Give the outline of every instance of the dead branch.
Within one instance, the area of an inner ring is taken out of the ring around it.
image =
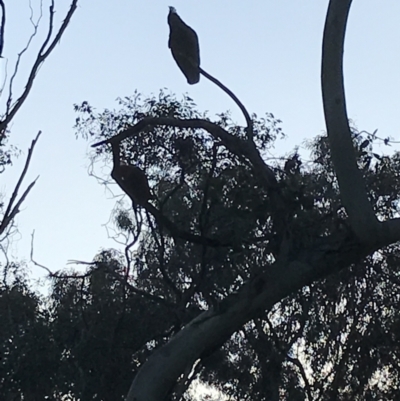
[[[33,231],[31,235],[31,246],[30,259],[31,261],[34,265],[43,269],[46,270],[49,275],[49,277],[54,277],[55,275],[49,268],[35,261],[33,256],[34,246],[34,237],[35,231]]]
[[[12,73],[9,84],[9,90],[8,88],[9,93],[8,98],[6,104],[6,110],[5,115],[8,114],[12,106],[12,97],[13,93],[12,90],[14,85],[14,81],[17,75],[22,57],[26,52],[29,48],[33,39],[34,39],[38,32],[38,28],[43,15],[42,10],[42,2],[40,9],[40,14],[36,22],[33,19],[33,10],[30,2],[29,4],[31,12],[30,20],[33,27],[33,31],[28,40],[25,46],[18,54],[13,73]]]
[[[36,76],[40,67],[45,61],[54,49],[56,45],[60,40],[64,33],[77,7],[78,0],[72,0],[69,10],[65,18],[53,40],[51,40],[53,31],[53,22],[55,10],[54,9],[54,1],[52,1],[49,10],[49,27],[47,36],[42,45],[39,51],[30,73],[24,90],[21,95],[8,111],[0,123],[0,134],[4,135],[6,128],[25,101],[29,94],[34,82]]]
[[[20,207],[31,190],[35,184],[38,178],[31,182],[20,198],[15,204],[16,198],[17,200],[19,190],[25,177],[29,167],[33,151],[41,133],[40,130],[35,139],[32,141],[31,146],[28,151],[28,155],[25,164],[24,168],[13,192],[10,199],[4,215],[2,220],[0,224],[0,236],[19,212]]]

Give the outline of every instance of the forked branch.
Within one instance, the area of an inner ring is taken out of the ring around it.
[[[32,181],[17,202],[17,199],[19,190],[22,184],[28,170],[33,152],[35,146],[41,134],[40,130],[35,139],[32,141],[31,146],[28,151],[28,155],[25,164],[24,168],[13,192],[10,199],[6,210],[2,220],[0,224],[0,236],[5,231],[15,217],[20,211],[20,207],[27,196],[37,181],[37,177],[33,182]]]

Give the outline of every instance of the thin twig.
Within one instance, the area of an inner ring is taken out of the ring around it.
[[[47,271],[50,277],[54,277],[55,275],[50,269],[45,266],[40,264],[34,260],[33,256],[34,244],[34,239],[35,231],[33,231],[31,235],[31,246],[30,259],[32,263],[36,266],[41,268]]]
[[[40,9],[40,14],[36,22],[33,21],[33,10],[29,1],[31,13],[30,20],[33,27],[33,31],[28,40],[24,48],[18,53],[17,60],[15,64],[13,72],[10,79],[8,92],[9,90],[8,98],[6,104],[6,110],[5,115],[7,116],[12,106],[12,97],[13,93],[12,91],[14,84],[14,80],[16,77],[19,70],[19,66],[23,55],[29,48],[33,39],[35,38],[38,32],[38,27],[43,15],[42,10],[42,2]]]
[[[177,401],[184,400],[183,396],[193,381],[195,379],[196,379],[199,373],[202,368],[202,365],[198,359],[193,366],[189,365],[185,370],[181,377],[174,388],[174,392],[172,400]]]

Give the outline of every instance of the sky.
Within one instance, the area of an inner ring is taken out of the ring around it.
[[[168,6],[174,6],[183,20],[195,30],[199,37],[202,68],[220,80],[238,96],[250,112],[260,115],[269,112],[281,119],[286,138],[275,145],[270,157],[283,156],[296,146],[304,147],[304,142],[325,131],[320,86],[320,70],[322,35],[328,0],[249,0],[245,2],[234,0],[173,1],[103,0],[79,0],[78,7],[62,39],[40,70],[28,98],[12,124],[9,144],[17,146],[23,153],[1,177],[0,192],[9,197],[23,167],[28,147],[40,129],[42,135],[36,147],[25,185],[39,176],[38,181],[26,200],[16,221],[19,230],[9,250],[9,258],[16,260],[26,260],[34,277],[44,276],[47,272],[30,263],[31,235],[35,230],[34,259],[54,272],[64,268],[69,260],[91,261],[102,248],[121,248],[108,234],[106,226],[115,203],[114,195],[88,174],[90,143],[75,137],[73,104],[87,101],[99,111],[117,107],[116,98],[132,95],[136,89],[144,95],[157,94],[162,87],[178,95],[189,93],[201,111],[208,110],[210,116],[230,109],[237,124],[244,124],[243,117],[229,98],[203,77],[198,85],[190,86],[174,62],[167,45],[169,32],[167,22]],[[378,128],[378,136],[400,139],[400,26],[400,2],[396,0],[354,0],[349,19],[345,47],[344,66],[348,113],[359,129],[371,132]],[[7,62],[7,83],[12,73],[17,55],[24,47],[32,31],[29,0],[6,1],[7,13],[4,56],[1,66],[4,79]],[[22,58],[14,89],[15,97],[23,89],[35,55],[46,33],[49,1],[43,0],[43,15],[38,35]],[[56,27],[64,19],[68,6],[68,0],[56,0]],[[39,15],[40,0],[30,0],[35,18]],[[388,154],[391,150],[383,146],[378,151]],[[107,170],[98,165],[96,170],[99,174]],[[0,105],[4,107],[4,93]]]

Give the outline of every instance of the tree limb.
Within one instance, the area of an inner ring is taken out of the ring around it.
[[[373,242],[376,235],[377,225],[377,220],[367,196],[365,185],[361,173],[358,168],[347,115],[343,75],[343,49],[347,20],[352,0],[330,0],[325,25],[323,40],[321,77],[324,112],[332,158],[339,184],[342,200],[348,214],[352,228],[360,240],[368,242]]]
[[[101,145],[113,142],[120,142],[127,138],[138,134],[148,126],[156,126],[160,125],[183,128],[204,129],[216,139],[222,141],[225,147],[232,153],[240,157],[246,157],[257,171],[259,176],[268,190],[277,189],[277,181],[274,172],[265,163],[253,142],[246,141],[230,134],[220,126],[210,121],[201,119],[182,119],[163,117],[149,117],[143,119],[133,126],[123,131],[111,138],[93,144],[92,147],[97,147]]]
[[[256,146],[253,141],[247,141],[232,135],[220,126],[210,121],[201,119],[181,119],[165,117],[148,117],[141,120],[133,126],[123,131],[111,138],[93,144],[92,147],[97,147],[109,143],[119,143],[125,139],[137,135],[146,128],[161,125],[175,127],[197,129],[203,129],[213,136],[215,140],[221,141],[230,152],[241,158],[246,158],[251,164],[254,171],[254,175],[260,183],[267,191],[270,197],[274,209],[273,220],[273,231],[277,234],[276,239],[276,252],[278,252],[285,234],[285,223],[287,219],[287,213],[286,206],[287,202],[282,195],[274,172],[263,160]],[[215,247],[222,246],[230,246],[231,244],[226,241],[216,241],[181,231],[178,227],[171,226],[171,222],[149,203],[145,205],[147,211],[152,214],[160,222],[164,220],[163,224],[173,233],[178,237],[186,240],[192,242]],[[124,191],[129,194],[125,184],[112,174],[114,178]],[[258,238],[253,240],[258,243]]]
[[[0,25],[1,23],[0,30],[0,58],[2,58],[3,51],[4,45],[4,36],[5,30],[6,14],[5,5],[3,0],[0,0],[1,16],[1,20]]]
[[[25,164],[24,168],[13,192],[2,220],[0,224],[0,236],[19,212],[20,207],[23,202],[35,184],[37,180],[37,178],[29,185],[15,205],[14,204],[18,195],[18,192],[20,188],[28,170],[33,152],[35,146],[41,134],[40,130],[35,139],[32,141],[31,146],[28,151],[28,155]]]
[[[4,135],[6,128],[25,101],[29,94],[32,87],[38,71],[40,67],[54,49],[56,45],[60,40],[70,21],[77,7],[78,0],[72,0],[69,10],[59,30],[52,41],[51,40],[53,29],[54,5],[54,0],[50,6],[49,28],[47,36],[39,51],[30,73],[24,90],[13,106],[7,112],[0,124],[0,134]]]
[[[40,14],[36,21],[33,20],[33,10],[30,3],[29,4],[31,13],[30,20],[33,27],[33,31],[28,39],[26,44],[24,48],[19,52],[17,58],[14,68],[14,70],[10,78],[9,85],[9,91],[8,98],[6,103],[6,107],[5,116],[8,114],[12,106],[14,81],[18,73],[21,60],[23,55],[27,52],[30,47],[31,43],[36,36],[38,32],[39,25],[43,15],[42,10],[42,2],[41,0],[40,10]]]
[[[341,242],[343,246],[339,246],[334,238],[325,238],[308,250],[304,250],[294,261],[279,260],[273,265],[264,267],[264,273],[252,279],[237,293],[229,296],[221,302],[217,308],[206,311],[193,320],[172,338],[167,344],[155,351],[143,365],[135,377],[128,394],[127,401],[158,401],[164,399],[171,390],[182,373],[197,360],[211,353],[228,339],[234,332],[238,330],[247,322],[260,316],[277,302],[315,280],[337,272],[371,253],[374,249],[359,243],[357,239],[343,238]]]
[[[247,110],[243,104],[232,91],[215,78],[201,68],[199,68],[201,74],[204,76],[216,85],[231,97],[231,99],[235,102],[242,112],[244,116],[246,121],[247,127],[246,131],[247,131],[248,138],[251,142],[253,139],[253,124],[249,114]]]

